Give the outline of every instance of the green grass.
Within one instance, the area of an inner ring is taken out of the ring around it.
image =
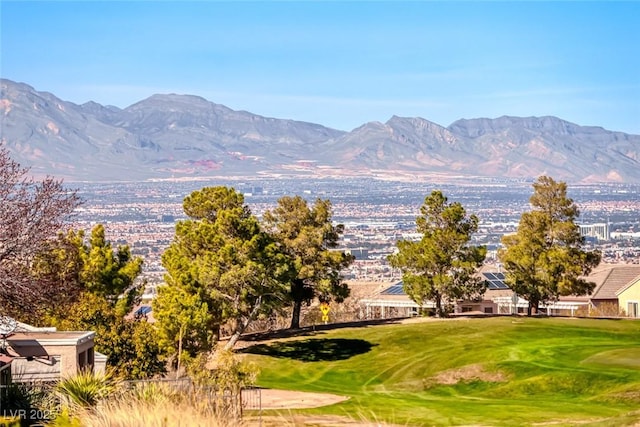
[[[340,404],[295,412],[315,414],[336,414],[406,425],[453,425],[512,426],[516,425],[591,426],[627,426],[640,422],[640,322],[624,320],[608,320],[533,318],[506,318],[448,320],[411,324],[398,324],[341,329],[319,332],[315,335],[283,340],[250,348],[248,357],[261,367],[259,383],[263,387],[334,393],[350,396],[350,400]]]

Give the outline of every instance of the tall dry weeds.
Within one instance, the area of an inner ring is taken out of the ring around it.
[[[132,399],[128,401],[122,397],[110,401],[92,411],[88,412],[81,417],[83,427],[183,427],[200,426],[223,427],[240,425],[239,421],[232,419],[225,419],[223,415],[201,410],[186,402],[163,402],[162,399],[148,401]]]

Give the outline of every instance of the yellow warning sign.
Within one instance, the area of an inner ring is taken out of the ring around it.
[[[329,318],[328,314],[330,310],[329,304],[327,303],[321,303],[320,308],[323,314],[322,317],[322,321],[326,323],[327,321],[328,323]]]
[[[320,306],[320,308],[322,312],[324,315],[328,315],[328,314],[330,310],[329,304],[325,303],[322,303]]]

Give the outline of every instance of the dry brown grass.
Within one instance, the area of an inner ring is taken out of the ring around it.
[[[93,407],[69,407],[72,418],[58,419],[53,425],[63,427],[174,427],[208,426],[215,427],[241,426],[239,408],[228,396],[215,395],[207,388],[189,388],[181,389],[168,384],[156,383],[141,383],[127,389],[123,387]]]
[[[501,372],[497,371],[494,372],[486,371],[482,364],[473,364],[471,365],[467,365],[460,368],[443,371],[434,376],[429,378],[426,380],[427,384],[432,384],[453,385],[462,382],[474,381],[497,382],[505,382],[509,380],[508,376]]]
[[[170,403],[158,401],[153,402],[133,401],[129,402],[119,399],[105,404],[94,410],[81,415],[82,426],[91,427],[177,427],[206,426],[217,427],[236,426],[240,424],[233,419],[229,420],[213,414],[201,413],[191,405],[184,403]]]

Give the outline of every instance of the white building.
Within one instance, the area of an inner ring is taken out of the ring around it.
[[[606,241],[611,239],[608,223],[599,223],[595,224],[579,224],[581,235],[585,237],[591,237]]]

